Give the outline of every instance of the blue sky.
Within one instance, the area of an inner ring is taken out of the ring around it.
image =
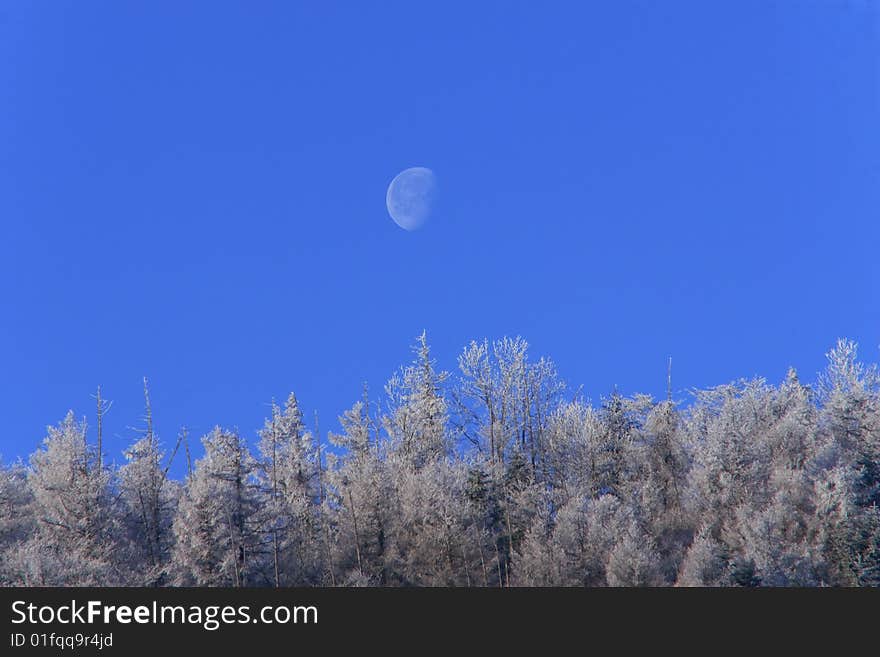
[[[107,451],[118,458],[141,414],[140,377],[151,378],[156,426],[167,445],[184,423],[197,435],[219,422],[252,435],[268,412],[267,402],[295,390],[308,413],[318,409],[326,431],[369,383],[375,396],[425,328],[441,368],[455,369],[457,353],[473,338],[523,335],[536,355],[550,355],[568,381],[595,401],[613,388],[663,395],[667,356],[673,355],[677,391],[759,374],[778,381],[792,364],[811,380],[839,335],[860,341],[864,358],[876,362],[880,333],[880,215],[880,4],[856,0],[688,2],[442,3],[384,2],[14,2],[0,5],[0,410],[4,419],[0,449],[6,461],[29,453],[67,409],[92,416],[96,385],[115,403],[107,420]],[[427,226],[410,234],[395,226],[384,208],[386,185],[409,166],[430,166],[440,181],[441,201]]]

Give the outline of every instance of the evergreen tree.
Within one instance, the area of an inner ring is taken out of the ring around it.
[[[123,580],[115,558],[120,531],[118,510],[112,490],[112,473],[100,466],[95,449],[87,443],[86,423],[77,421],[72,411],[57,426],[49,428],[41,450],[32,455],[27,480],[32,495],[36,528],[24,549],[27,566],[19,569],[27,583],[51,586],[68,585],[113,585]]]
[[[243,586],[263,584],[269,579],[263,568],[265,560],[256,518],[258,500],[256,486],[253,479],[254,462],[244,442],[238,434],[218,427],[202,439],[206,455],[199,460],[182,496],[173,527],[176,540],[174,555],[178,583],[201,586]]]

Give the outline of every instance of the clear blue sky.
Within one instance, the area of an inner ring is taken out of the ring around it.
[[[198,436],[217,422],[254,435],[271,401],[295,390],[309,415],[317,408],[326,431],[369,383],[376,396],[395,367],[409,360],[414,336],[426,328],[441,367],[453,370],[461,348],[472,338],[523,335],[538,355],[552,356],[564,377],[595,401],[613,388],[663,395],[667,355],[674,356],[674,386],[680,391],[760,374],[778,382],[791,364],[812,380],[837,336],[859,340],[864,358],[876,362],[880,340],[880,3],[858,0],[611,2],[32,2],[13,0],[0,4],[0,415],[0,452],[7,461],[30,452],[69,408],[92,417],[96,385],[115,403],[107,421],[107,451],[117,459],[141,413],[140,377],[151,377],[156,426],[167,445],[184,423]],[[417,233],[400,230],[384,210],[386,186],[399,170],[425,165],[437,172],[442,197],[434,218]]]

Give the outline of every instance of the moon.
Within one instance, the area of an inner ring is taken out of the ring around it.
[[[436,199],[437,191],[436,177],[431,169],[424,167],[412,167],[401,172],[391,181],[386,194],[386,204],[388,212],[397,225],[408,231],[413,231],[421,227],[430,217]]]

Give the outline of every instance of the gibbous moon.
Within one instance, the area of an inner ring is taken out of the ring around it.
[[[398,174],[389,185],[386,195],[386,204],[390,217],[402,228],[411,232],[419,228],[429,219],[436,197],[437,187],[435,174],[429,169],[424,167],[413,167],[405,170]]]

